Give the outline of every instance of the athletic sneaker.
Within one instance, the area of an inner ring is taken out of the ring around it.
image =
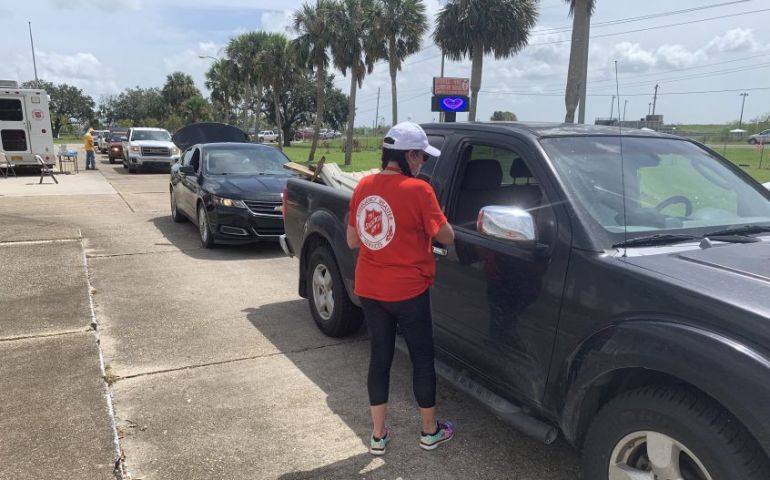
[[[420,447],[426,450],[433,450],[439,445],[452,439],[454,435],[455,427],[451,421],[439,421],[437,424],[437,430],[435,434],[422,434],[420,438]]]
[[[373,436],[370,439],[370,453],[374,455],[384,455],[386,450],[386,444],[391,440],[392,431],[389,426],[385,426],[385,433],[383,437],[379,440],[375,440]]]

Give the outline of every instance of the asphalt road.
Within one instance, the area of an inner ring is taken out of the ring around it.
[[[33,186],[37,178],[0,179],[0,260],[4,260],[0,292],[12,292],[0,319],[0,355],[5,359],[0,372],[0,478],[110,478],[116,454],[114,436],[122,453],[124,477],[135,479],[469,479],[571,480],[580,478],[577,453],[561,440],[547,447],[503,425],[477,402],[440,380],[438,389],[440,417],[451,418],[457,425],[457,438],[433,452],[418,449],[419,416],[411,391],[410,365],[407,356],[397,353],[392,374],[390,420],[396,433],[384,457],[372,457],[366,449],[370,429],[365,383],[369,349],[365,332],[343,340],[324,337],[313,324],[306,301],[297,296],[297,262],[284,256],[277,243],[201,250],[193,223],[174,224],[169,216],[168,174],[160,173],[127,174],[126,170],[97,155],[98,171],[60,177],[60,185]],[[99,354],[103,355],[109,389],[101,379]]]

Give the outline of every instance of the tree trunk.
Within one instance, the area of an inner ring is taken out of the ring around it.
[[[326,72],[323,64],[318,64],[316,73],[317,77],[316,82],[316,98],[317,106],[313,137],[310,151],[308,159],[308,163],[313,162],[320,135],[320,129],[322,124],[325,104],[325,90]]]
[[[397,85],[396,79],[398,70],[396,50],[395,38],[391,37],[389,40],[389,54],[390,52],[389,66],[391,82],[392,106],[392,121],[391,126],[397,125],[398,121]],[[375,124],[378,124],[379,119],[375,119]]]
[[[479,90],[480,90],[483,64],[483,48],[480,44],[473,47],[472,60],[471,87],[471,101],[469,109],[469,114],[468,121],[471,122],[476,121],[477,106]]]
[[[588,16],[588,8],[587,4],[588,0],[575,0],[575,5],[573,11],[573,26],[571,40],[571,45],[567,84],[565,94],[565,104],[566,110],[565,123],[574,123],[575,111],[580,101],[581,81],[582,74],[581,69],[583,61],[586,36],[585,30]]]
[[[287,123],[281,127],[284,143],[282,144],[286,147],[290,147],[291,145],[291,138],[290,134],[291,128],[291,124]]]
[[[279,103],[279,96],[276,88],[273,89],[274,107],[275,111],[276,125],[278,129],[278,134],[279,136],[277,144],[280,151],[283,151],[283,129],[282,127],[283,123],[281,119],[281,113]]]
[[[352,154],[355,113],[355,107],[357,88],[356,73],[351,68],[351,84],[349,102],[349,114],[347,131],[344,166],[351,165]]]
[[[587,80],[588,62],[590,43],[589,44],[591,15],[587,14],[585,33],[583,38],[585,38],[581,69],[581,76],[578,117],[578,123],[585,124],[585,118],[587,98],[586,94],[587,86]]]

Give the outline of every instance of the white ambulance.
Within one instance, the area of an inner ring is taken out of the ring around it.
[[[20,89],[17,82],[13,81],[0,80],[0,151],[5,152],[8,160],[17,166],[39,166],[34,156],[39,154],[50,167],[55,164],[56,154],[54,148],[49,107],[49,99],[47,93],[40,89]]]

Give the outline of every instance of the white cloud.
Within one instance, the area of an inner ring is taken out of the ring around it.
[[[264,31],[277,33],[284,33],[290,38],[297,35],[290,28],[292,24],[293,10],[285,10],[283,11],[266,11],[262,13],[260,20],[260,25]]]
[[[718,52],[755,51],[760,49],[760,44],[756,39],[752,29],[735,28],[726,32],[724,35],[718,36],[709,42],[705,49],[712,52]]]

